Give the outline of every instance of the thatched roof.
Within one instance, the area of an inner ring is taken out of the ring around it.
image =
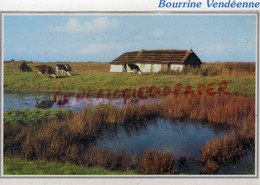
[[[111,62],[109,63],[112,64],[131,64],[135,63],[150,64],[169,64],[167,63],[174,64],[184,64],[185,62],[191,54],[194,55],[196,54],[191,50],[140,50],[142,51],[128,52],[127,52],[123,54]]]

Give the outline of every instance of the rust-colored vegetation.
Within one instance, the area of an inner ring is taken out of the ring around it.
[[[161,72],[164,73],[169,73],[175,75],[189,75],[208,76],[255,76],[255,63],[237,62],[238,63],[230,62],[227,62],[223,63],[205,63],[200,67],[202,68],[196,68],[188,66],[185,66],[182,71],[178,72],[179,71],[171,71]]]
[[[255,105],[253,99],[239,96],[218,95],[212,97],[204,96],[192,98],[167,98],[162,102],[163,112],[163,116],[167,118],[183,118],[187,117],[193,119],[209,121],[219,125],[230,125],[233,130],[230,135],[219,139],[214,139],[201,148],[202,155],[201,160],[203,164],[203,173],[215,173],[220,166],[222,164],[230,162],[248,151],[251,146],[254,146],[255,130]]]
[[[141,172],[145,174],[173,174],[177,173],[177,171],[174,158],[172,154],[168,152],[162,153],[159,151],[154,151],[150,149],[148,149],[143,153],[141,162],[140,167],[141,165]]]
[[[255,76],[255,63],[240,63],[226,62],[221,68],[221,74],[223,75],[227,75],[242,76],[240,75],[247,76]]]
[[[64,120],[53,120],[36,127],[35,126],[25,127],[11,139],[8,139],[8,135],[12,130],[4,130],[5,137],[4,146],[5,152],[11,149],[14,144],[21,158],[29,160],[38,160],[42,159],[52,161],[68,162],[81,165],[94,166],[100,166],[114,170],[123,170],[134,169],[143,174],[173,174],[177,173],[176,163],[174,157],[171,153],[162,153],[158,151],[146,150],[139,160],[136,155],[128,156],[123,150],[112,152],[96,149],[94,145],[97,139],[101,136],[104,129],[116,132],[118,124],[134,129],[147,126],[144,121],[160,116],[169,119],[186,118],[209,121],[217,125],[229,125],[232,129],[231,134],[223,138],[211,140],[200,149],[202,154],[201,161],[203,165],[202,173],[215,173],[220,166],[233,160],[248,151],[250,147],[254,146],[255,128],[255,120],[254,122],[255,108],[254,99],[238,96],[223,95],[207,96],[202,95],[200,96],[190,97],[180,96],[177,98],[170,96],[157,102],[151,104],[141,105],[131,104],[123,108],[119,108],[110,104],[105,105],[101,104],[95,107],[89,106],[82,113],[76,113],[72,116]],[[180,160],[185,162],[185,159]]]

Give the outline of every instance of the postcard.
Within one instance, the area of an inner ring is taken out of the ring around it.
[[[50,178],[70,179],[85,178],[118,178],[126,180],[137,178],[169,180],[197,178],[210,180],[216,178],[235,181],[257,183],[259,170],[258,163],[259,126],[257,118],[258,112],[258,101],[259,23],[259,2],[251,1],[194,1],[179,1],[157,0],[150,4],[156,9],[141,11],[136,7],[138,11],[127,11],[124,7],[119,11],[101,8],[94,11],[89,8],[70,11],[51,10],[41,11],[24,11],[23,7],[17,11],[0,11],[2,20],[1,59],[2,73],[2,139],[2,155],[1,178],[13,179]]]

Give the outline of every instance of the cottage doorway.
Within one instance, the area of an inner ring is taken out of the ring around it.
[[[161,64],[161,70],[165,72],[166,71],[169,69],[169,64]]]

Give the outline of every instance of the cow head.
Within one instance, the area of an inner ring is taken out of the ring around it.
[[[70,66],[67,64],[65,64],[65,67],[69,70],[67,71],[71,71],[71,66]]]

